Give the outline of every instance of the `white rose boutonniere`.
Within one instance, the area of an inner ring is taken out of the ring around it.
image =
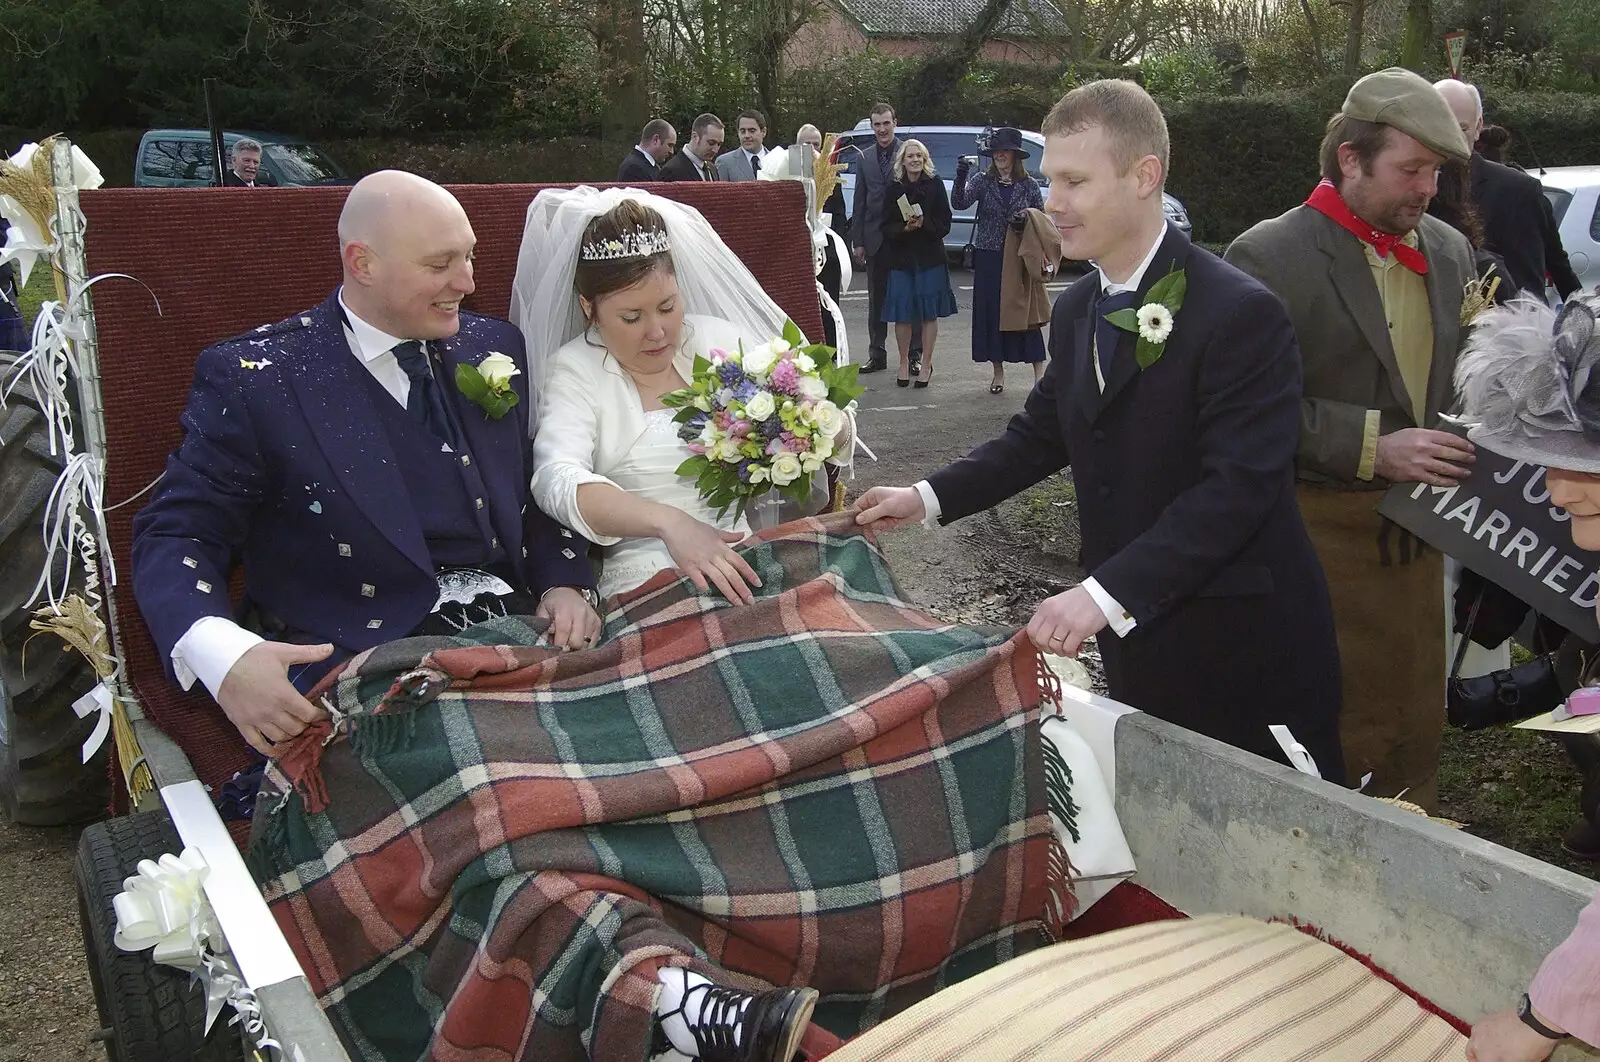
[[[456,369],[456,384],[466,397],[483,408],[488,418],[499,420],[518,403],[519,397],[512,388],[511,379],[522,373],[514,360],[500,352],[491,352],[475,366],[463,363]]]
[[[1175,316],[1181,308],[1186,291],[1186,276],[1182,269],[1174,269],[1151,287],[1142,305],[1135,309],[1122,309],[1106,316],[1108,321],[1120,329],[1136,334],[1138,338],[1135,351],[1137,363],[1141,371],[1146,370],[1162,357],[1165,344],[1175,327]]]

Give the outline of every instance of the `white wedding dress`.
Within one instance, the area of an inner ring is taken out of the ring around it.
[[[637,497],[677,508],[708,524],[748,534],[750,525],[731,510],[721,518],[700,497],[691,479],[676,475],[677,467],[692,454],[678,436],[672,408],[646,411],[631,379],[609,352],[581,336],[561,346],[551,361],[541,401],[534,444],[533,498],[544,512],[603,548],[603,561],[597,588],[602,598],[632,590],[675,562],[659,538],[624,538],[599,534],[584,520],[576,502],[579,487],[591,483],[609,483]],[[686,382],[695,357],[716,349],[736,349],[741,338],[747,347],[766,340],[741,335],[731,323],[715,318],[689,314],[686,318],[685,339],[674,364]]]

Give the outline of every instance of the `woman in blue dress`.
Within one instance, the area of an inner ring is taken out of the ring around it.
[[[972,360],[992,363],[991,395],[1002,393],[1005,362],[1031,363],[1036,382],[1043,373],[1045,350],[1041,328],[1001,332],[1001,278],[1007,226],[1030,208],[1043,208],[1043,197],[1039,184],[1028,173],[1023,162],[1028,156],[1019,130],[1007,127],[996,130],[982,153],[992,160],[985,171],[969,175],[967,156],[958,161],[951,206],[960,210],[975,204],[977,208],[972,240],[974,283],[972,339]]]
[[[895,325],[900,354],[897,386],[908,386],[912,330],[917,321],[921,324],[922,358],[916,388],[927,388],[933,374],[933,354],[939,319],[957,313],[945,255],[944,239],[951,229],[951,206],[942,181],[937,176],[924,143],[910,138],[900,148],[893,167],[894,180],[886,191],[882,229],[889,270],[882,319]],[[913,216],[905,218],[899,205],[903,198],[909,208],[919,208]]]

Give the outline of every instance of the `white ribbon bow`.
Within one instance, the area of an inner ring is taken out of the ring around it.
[[[221,939],[202,886],[210,872],[204,856],[195,848],[185,848],[180,857],[165,853],[156,860],[140,860],[136,874],[124,880],[124,890],[112,900],[116,917],[115,946],[126,951],[140,951],[153,947],[153,961],[192,971],[201,969],[208,946]]]

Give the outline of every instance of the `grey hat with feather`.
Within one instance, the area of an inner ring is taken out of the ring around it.
[[[1472,424],[1468,439],[1506,457],[1550,467],[1600,475],[1600,327],[1600,293],[1577,294],[1557,312],[1539,300],[1524,296],[1478,315],[1456,368],[1456,384],[1464,405],[1460,417]]]

